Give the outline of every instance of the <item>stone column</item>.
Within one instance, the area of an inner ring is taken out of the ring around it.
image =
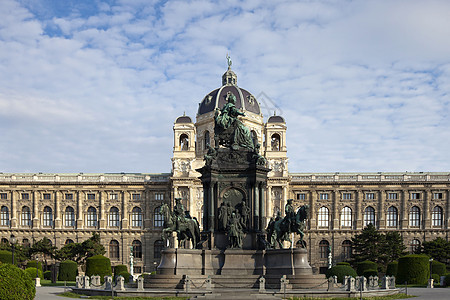
[[[102,192],[99,192],[100,211],[99,218],[100,216],[99,225],[99,229],[104,229],[106,228],[105,209],[105,200],[107,196],[106,192],[104,191],[100,191]]]
[[[359,189],[355,194],[355,215],[354,226],[353,228],[357,230],[362,229],[363,229],[363,221],[361,217],[362,216],[361,212],[362,210],[362,206],[363,194]]]
[[[447,191],[446,196],[446,215],[445,213],[447,220],[445,221],[444,219],[444,228],[448,228],[448,227],[450,224],[450,191]]]
[[[127,229],[129,228],[128,215],[128,205],[130,194],[128,191],[124,191],[122,194],[122,229]]]
[[[265,190],[265,185],[261,183],[260,188],[259,194],[260,200],[260,229],[263,230],[265,229],[268,223],[267,217],[266,214],[266,209],[265,204],[266,206],[265,195],[266,191]]]
[[[332,229],[339,229],[339,222],[340,212],[338,209],[337,204],[338,192],[334,190],[331,192],[332,202],[332,207],[333,225]]]
[[[430,213],[432,209],[430,203],[432,196],[432,194],[430,190],[427,190],[423,192],[424,199],[423,210],[423,217],[422,228],[424,229],[431,228],[431,224]]]
[[[83,219],[83,212],[84,214],[83,208],[83,204],[84,192],[76,192],[77,202],[77,218],[76,225],[77,229],[81,229],[84,228]]]
[[[285,216],[285,207],[287,202],[288,192],[287,186],[283,186],[283,192],[282,201],[280,209],[282,211],[282,215]]]
[[[38,197],[36,191],[34,191],[32,192],[33,204],[33,214],[32,227],[35,228],[39,228],[40,226],[39,214],[38,205]]]
[[[259,186],[257,185],[256,184],[253,188],[254,192],[253,197],[253,215],[254,222],[253,227],[255,230],[259,230],[260,221],[259,216],[259,206],[260,202],[259,195]]]
[[[11,193],[11,228],[17,228],[18,224],[17,217],[17,198],[20,192],[14,191]]]
[[[386,228],[385,211],[386,191],[382,190],[378,192],[379,201],[378,204],[378,221],[379,229],[384,229]]]
[[[309,225],[309,229],[317,229],[317,218],[315,209],[315,205],[317,201],[317,193],[313,191],[311,191],[309,192],[310,198],[310,204],[309,202],[310,208]]]
[[[194,212],[195,210],[195,202],[193,198],[194,194],[195,193],[193,187],[192,189],[192,185],[191,185],[188,187],[189,191],[189,198],[188,209],[190,212],[191,217],[195,216]]]
[[[403,190],[400,194],[401,200],[401,207],[400,212],[401,216],[399,217],[401,218],[400,225],[400,229],[407,229],[409,226],[408,221],[409,211],[406,204],[406,200],[408,196],[408,192],[407,190]]]
[[[208,194],[208,231],[213,232],[214,232],[214,225],[215,227],[214,220],[215,213],[214,200],[214,187],[215,183],[211,182],[210,183]]]
[[[60,229],[62,224],[61,219],[61,214],[60,210],[61,210],[60,206],[61,198],[61,191],[56,191],[55,194],[55,210],[54,217],[55,215],[54,224],[54,228],[59,229]]]
[[[268,218],[273,217],[273,201],[271,195],[272,197],[272,188],[271,186],[267,186],[267,195],[266,200],[267,216]]]

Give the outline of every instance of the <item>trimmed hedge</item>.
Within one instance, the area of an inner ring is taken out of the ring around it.
[[[371,276],[378,276],[378,271],[375,269],[368,269],[370,270],[365,270],[363,274],[363,276],[367,278],[367,279]]]
[[[386,275],[389,276],[397,276],[398,268],[398,263],[399,262],[395,261],[390,263],[387,265]]]
[[[339,262],[335,264],[338,265],[343,265],[350,266],[350,263],[346,262]]]
[[[117,276],[121,273],[124,272],[128,272],[128,270],[127,266],[122,264],[123,265],[118,265],[114,267],[114,276],[118,277]]]
[[[67,261],[62,261],[59,266],[58,280],[61,281],[75,281],[78,271],[78,266],[76,262],[71,260],[65,260]]]
[[[118,276],[122,276],[125,280],[126,283],[128,283],[130,279],[131,274],[129,272],[125,271],[122,272],[117,275],[118,278]]]
[[[365,271],[368,270],[377,270],[377,264],[374,262],[367,260],[366,261],[360,262],[357,264],[357,268],[356,273],[357,271],[358,276],[363,276]]]
[[[26,268],[25,271],[32,279],[36,278],[36,268],[32,267],[28,268]],[[40,269],[38,272],[39,277],[42,281],[43,278],[44,280],[43,273]]]
[[[357,275],[356,271],[351,267],[346,265],[337,265],[327,270],[326,277],[328,278],[332,276],[337,276],[338,283],[339,282],[343,282],[345,276],[349,276],[356,277]]]
[[[4,250],[0,250],[0,261],[3,263],[7,263],[12,264],[12,253],[10,251]]]
[[[88,276],[99,275],[101,279],[101,283],[104,283],[104,276],[110,276],[112,275],[110,259],[102,255],[98,255],[87,258],[86,263],[86,275]]]
[[[5,300],[33,300],[35,296],[36,292],[34,281],[30,277],[26,272],[11,264],[0,264],[0,299]]]
[[[427,284],[429,276],[429,257],[425,255],[419,254],[412,254],[399,258],[398,263],[398,268],[396,280],[397,284],[403,284],[406,280],[410,284]]]
[[[439,286],[440,284],[440,276],[437,274],[432,274],[432,279],[434,280],[433,285],[435,286]]]
[[[38,267],[41,272],[43,272],[42,263],[40,262],[35,261],[37,260],[31,260],[27,262],[26,268],[36,268],[38,264]]]
[[[433,260],[432,265],[432,270],[431,270],[433,274],[438,274],[439,276],[443,276],[447,273],[446,269],[446,265],[445,264],[435,260]]]
[[[449,287],[450,285],[450,273],[448,273],[445,275],[445,278],[444,282],[446,287]]]

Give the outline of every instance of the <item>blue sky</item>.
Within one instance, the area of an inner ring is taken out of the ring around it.
[[[281,111],[287,122],[289,168],[290,172],[384,172],[425,171],[448,172],[450,168],[450,129],[449,106],[450,78],[450,1],[385,0],[341,1],[163,1],[129,0],[115,1],[1,0],[0,8],[0,172],[171,172],[173,121],[184,112],[195,119],[198,104],[206,94],[219,86],[227,66],[225,57],[228,52],[233,59],[233,70],[238,74],[238,85],[257,95],[265,95],[265,117],[274,110]]]

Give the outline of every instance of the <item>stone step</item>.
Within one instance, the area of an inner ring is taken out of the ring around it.
[[[222,292],[220,293],[216,293],[201,295],[190,298],[191,299],[207,299],[228,300],[235,300],[233,299],[240,300],[280,300],[283,298],[272,295],[266,294],[262,294],[240,293],[226,293]]]

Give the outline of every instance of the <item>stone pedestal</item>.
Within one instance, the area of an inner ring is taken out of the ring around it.
[[[231,249],[227,249],[224,253],[224,263],[221,271],[221,275],[263,275],[263,270],[264,260],[262,251],[253,250]]]

